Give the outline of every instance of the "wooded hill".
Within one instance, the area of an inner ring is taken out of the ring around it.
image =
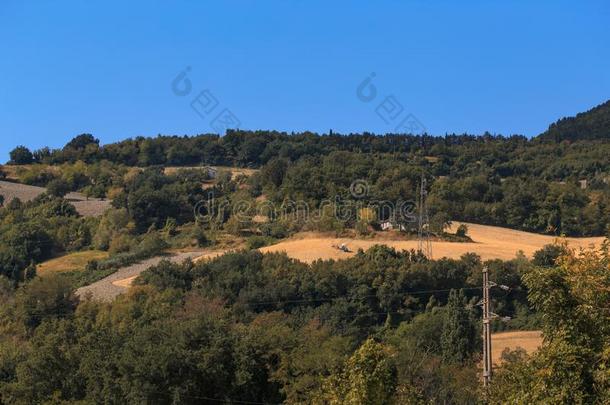
[[[608,112],[610,104],[606,103],[586,113],[558,121],[545,134],[530,140],[523,136],[465,135],[450,134],[442,137],[389,134],[316,134],[307,132],[295,134],[272,131],[229,131],[222,137],[216,135],[140,137],[102,146],[91,134],[78,135],[62,149],[52,150],[46,148],[32,152],[20,146],[11,153],[12,164],[41,163],[25,171],[19,181],[27,184],[46,186],[58,177],[67,178],[71,191],[82,191],[94,197],[107,197],[112,189],[122,189],[125,185],[121,175],[131,167],[216,165],[261,168],[261,172],[248,180],[249,199],[264,196],[274,202],[303,201],[317,208],[327,198],[351,198],[348,187],[356,180],[364,181],[368,187],[365,202],[380,201],[416,200],[419,181],[422,174],[428,179],[431,224],[438,231],[449,219],[501,226],[553,235],[588,236],[607,235],[610,217],[610,150]],[[45,165],[54,165],[55,171],[45,169]]]
[[[565,141],[591,140],[600,139],[610,139],[610,100],[597,106],[586,112],[580,113],[573,117],[565,117],[550,125],[549,129],[537,137],[541,140],[558,142]]]
[[[47,192],[25,203],[13,198],[0,207],[0,403],[124,403],[197,404],[233,403],[340,404],[606,403],[610,393],[610,281],[610,246],[574,253],[559,245],[548,245],[535,252],[531,261],[520,253],[510,261],[486,260],[470,253],[459,258],[430,260],[420,253],[375,246],[348,259],[301,263],[282,253],[260,253],[257,246],[301,230],[367,233],[376,220],[356,215],[338,218],[322,208],[324,198],[370,202],[416,198],[421,175],[428,179],[431,231],[441,234],[449,220],[464,219],[556,234],[606,234],[610,223],[609,144],[608,138],[559,142],[495,136],[328,135],[232,131],[223,136],[139,138],[101,147],[93,135],[79,135],[60,150],[30,151],[22,146],[12,152],[11,180],[47,187]],[[501,318],[493,320],[493,329],[543,330],[544,341],[538,352],[529,358],[521,350],[506,354],[488,392],[480,387],[481,267],[488,267],[491,280],[510,289],[493,288],[490,294],[492,308]],[[223,238],[244,240],[245,249],[195,263],[172,264],[166,261],[141,273],[128,293],[107,304],[74,295],[74,290],[131,264],[171,249],[218,249]],[[318,211],[318,223],[271,216],[259,225],[232,210],[219,210],[208,222],[195,219],[198,203],[211,200],[225,206],[302,200]],[[102,258],[89,261],[84,269],[38,276],[38,263],[67,252],[104,251]],[[112,207],[99,217],[83,217],[63,198],[70,190],[112,199]],[[234,176],[221,170],[213,180],[202,170],[180,170],[168,173],[161,165],[197,165],[201,163],[261,167],[252,176]],[[357,197],[348,191],[355,180],[364,181],[369,191]]]

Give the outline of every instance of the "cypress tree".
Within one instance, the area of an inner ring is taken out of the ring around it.
[[[470,358],[477,348],[480,338],[478,335],[478,325],[471,312],[467,307],[467,301],[462,289],[459,291],[451,290],[445,310],[446,311],[441,338],[441,347],[443,360],[449,363],[463,363]]]

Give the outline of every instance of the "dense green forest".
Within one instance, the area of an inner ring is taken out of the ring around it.
[[[506,365],[498,371],[490,392],[480,388],[478,364],[480,357],[480,310],[476,305],[480,296],[481,260],[473,254],[459,259],[430,261],[415,252],[399,252],[379,246],[345,261],[319,261],[308,266],[280,254],[264,254],[254,251],[234,252],[205,263],[176,265],[165,262],[142,273],[129,293],[108,304],[74,298],[64,277],[35,278],[16,291],[6,285],[2,286],[0,317],[0,397],[4,403],[116,403],[407,404],[440,403],[470,404],[487,401],[494,403],[602,403],[610,391],[608,372],[608,272],[610,264],[607,247],[601,255],[589,251],[578,255],[550,247],[538,253],[533,263],[522,257],[506,262],[488,261],[492,279],[511,286],[511,291],[493,290],[492,299],[498,314],[512,316],[511,327],[529,329],[542,326],[547,339],[540,352],[529,358],[520,350],[505,353]],[[528,309],[528,299],[536,313]]]
[[[344,262],[318,262],[310,266],[277,254],[263,255],[252,250],[229,254],[207,263],[175,265],[166,262],[143,273],[136,283],[140,286],[113,304],[78,303],[61,278],[35,279],[15,293],[4,286],[1,325],[6,338],[2,347],[2,400],[13,403],[35,403],[47,400],[84,400],[94,402],[201,403],[204,398],[243,401],[309,403],[343,388],[335,380],[346,368],[351,354],[373,337],[377,342],[361,362],[387,362],[387,375],[370,375],[386,386],[388,400],[400,391],[436,401],[451,399],[466,403],[477,396],[476,359],[480,345],[477,303],[482,264],[476,256],[430,262],[414,252],[399,253],[380,246]],[[515,287],[509,294],[496,294],[496,305],[501,314],[517,314],[515,322],[535,322],[528,312],[520,276],[532,266],[526,259],[509,262],[489,262],[494,278]],[[418,367],[413,369],[411,356],[417,356]]]

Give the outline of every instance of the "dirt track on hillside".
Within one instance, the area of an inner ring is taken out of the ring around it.
[[[175,263],[180,263],[188,259],[193,259],[201,256],[202,251],[190,252],[180,253],[170,256],[161,256],[145,260],[139,263],[119,269],[118,271],[100,280],[89,285],[76,290],[76,295],[83,297],[90,293],[93,300],[104,301],[111,301],[117,296],[127,291],[133,280],[142,272],[158,264],[165,259]]]
[[[190,259],[196,262],[216,257],[226,252],[224,249],[217,251],[201,251],[183,252],[168,256],[160,256],[145,260],[137,264],[125,267],[118,270],[118,271],[103,279],[84,287],[79,288],[75,293],[84,298],[90,292],[93,299],[103,301],[111,301],[117,296],[125,292],[130,288],[132,283],[140,273],[158,264],[165,259],[175,263],[181,263],[186,260]]]
[[[498,227],[474,224],[466,224],[473,243],[449,242],[432,242],[433,258],[437,259],[442,257],[457,258],[468,252],[473,252],[481,256],[483,260],[494,259],[509,260],[515,258],[518,251],[522,251],[526,256],[531,257],[535,251],[557,240],[554,236],[542,235]],[[417,249],[418,245],[417,240],[379,240],[321,237],[309,235],[297,235],[293,238],[274,245],[261,248],[261,252],[284,252],[291,257],[309,263],[319,259],[344,259],[353,256],[358,249],[366,250],[375,245],[382,244],[401,250]],[[564,238],[572,248],[595,246],[599,247],[604,239],[603,237],[591,237],[587,238]],[[344,243],[352,252],[346,253],[333,247]],[[460,223],[455,221],[452,226],[453,232]]]

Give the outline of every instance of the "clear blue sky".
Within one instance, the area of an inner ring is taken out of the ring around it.
[[[608,1],[461,1],[220,1],[33,1],[3,0],[0,5],[0,162],[15,145],[61,147],[75,134],[91,132],[105,143],[139,135],[212,133],[211,116],[200,117],[189,104],[201,91],[208,89],[218,102],[213,114],[229,107],[245,129],[274,129],[290,131],[388,132],[394,129],[374,112],[378,103],[390,95],[423,123],[429,133],[463,132],[537,135],[557,118],[583,111],[610,98],[610,6]],[[367,104],[356,97],[356,87],[373,71],[378,98]],[[190,67],[191,94],[179,97],[172,92],[172,81],[185,67]]]

